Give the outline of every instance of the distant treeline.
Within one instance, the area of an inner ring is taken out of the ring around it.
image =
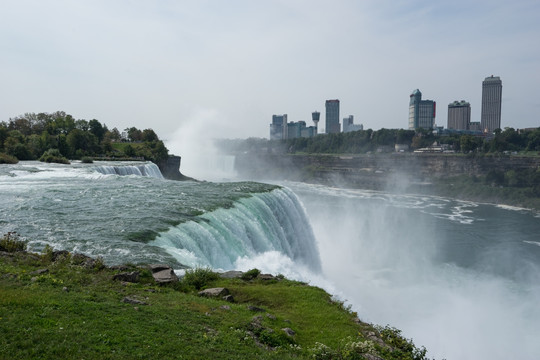
[[[59,152],[62,156],[71,159],[80,159],[84,157],[131,158],[142,158],[156,163],[168,157],[168,150],[152,129],[140,130],[134,127],[123,130],[128,134],[124,139],[117,128],[110,129],[104,124],[95,119],[90,120],[78,119],[62,111],[50,113],[27,113],[5,121],[0,122],[0,163],[2,159],[35,160],[52,149]]]
[[[218,140],[217,144],[220,149],[229,153],[258,152],[264,151],[282,153],[337,154],[359,154],[379,151],[386,152],[393,151],[396,144],[404,145],[411,150],[428,147],[434,144],[448,144],[451,149],[457,152],[498,153],[508,151],[540,151],[540,128],[530,131],[517,131],[513,128],[497,129],[491,137],[479,137],[467,134],[459,134],[447,136],[443,135],[437,135],[430,131],[421,129],[417,130],[383,129],[374,131],[370,129],[338,134],[321,134],[311,138],[299,138],[284,140],[271,140],[256,138],[251,138],[244,140]]]

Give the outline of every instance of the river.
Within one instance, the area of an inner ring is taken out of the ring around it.
[[[428,348],[428,355],[440,359],[540,359],[540,307],[540,216],[535,211],[433,197],[360,190],[350,190],[298,183],[282,183],[277,186],[251,182],[177,182],[164,180],[155,165],[148,163],[43,164],[36,161],[0,166],[0,232],[16,231],[28,240],[30,250],[41,251],[46,245],[102,257],[107,264],[165,262],[180,270],[186,266],[209,266],[221,270],[258,268],[265,272],[278,273],[322,287],[350,305],[362,320],[401,328],[405,336]]]

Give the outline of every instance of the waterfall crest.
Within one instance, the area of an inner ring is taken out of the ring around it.
[[[238,200],[232,208],[227,209],[221,208],[199,216],[197,220],[183,223],[158,236],[152,244],[163,248],[181,263],[192,267],[199,266],[207,266],[226,270],[233,269],[236,261],[240,258],[251,257],[267,252],[276,251],[305,266],[314,271],[320,271],[321,267],[319,255],[312,230],[303,207],[293,192],[285,188],[281,188],[265,193],[256,193],[249,197]]]
[[[110,165],[106,165],[96,166],[95,169],[99,173],[107,175],[115,175],[124,176],[131,175],[151,177],[163,179],[163,176],[160,171],[157,165],[153,163],[146,163],[138,165],[120,165],[116,166]]]

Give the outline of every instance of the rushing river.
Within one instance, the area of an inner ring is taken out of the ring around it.
[[[401,328],[405,336],[428,348],[430,356],[449,359],[540,359],[540,217],[532,211],[431,197],[356,190],[348,190],[288,182],[280,187],[252,182],[177,182],[164,180],[156,166],[150,163],[106,163],[62,165],[23,161],[17,165],[0,165],[0,232],[16,231],[29,241],[30,250],[40,251],[46,245],[101,257],[109,264],[163,262],[177,267],[209,266],[221,270],[259,268],[266,272],[279,273],[317,285],[347,301],[363,320]]]

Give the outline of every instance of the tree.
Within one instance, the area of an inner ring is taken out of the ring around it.
[[[132,128],[127,128],[123,131],[126,131],[128,135],[128,139],[132,142],[135,142],[142,141],[142,132],[138,129],[135,127],[130,127]]]
[[[460,138],[460,148],[462,152],[467,153],[474,151],[477,147],[477,145],[475,141],[473,136],[469,135],[462,135]]]
[[[10,119],[9,125],[9,129],[12,130],[16,130],[20,132],[22,134],[26,136],[30,135],[32,132],[32,125],[30,121],[24,117],[20,116],[13,119]]]
[[[4,148],[7,154],[15,157],[20,160],[33,160],[32,154],[28,147],[27,148],[25,138],[18,130],[14,130],[9,133],[9,135],[4,142]]]
[[[76,155],[78,150],[84,154],[89,153],[94,153],[98,148],[97,139],[95,135],[89,132],[84,132],[78,129],[74,129],[67,135],[66,140],[67,144],[69,147],[69,153],[71,156]]]
[[[98,140],[100,143],[103,139],[106,129],[98,120],[94,119],[93,119],[89,121],[89,131],[93,134],[95,135]]]
[[[3,150],[5,141],[8,137],[9,136],[9,132],[6,124],[5,123],[1,123],[0,126],[0,150]]]
[[[144,129],[141,135],[141,140],[147,142],[158,141],[159,139],[156,133],[151,129]]]
[[[106,132],[104,136],[104,139],[108,139],[110,141],[120,141],[121,139],[121,135],[118,129],[116,127],[111,130]]]
[[[78,129],[84,131],[88,131],[90,127],[89,124],[89,122],[83,119],[82,119],[75,121],[75,125],[76,129]]]

